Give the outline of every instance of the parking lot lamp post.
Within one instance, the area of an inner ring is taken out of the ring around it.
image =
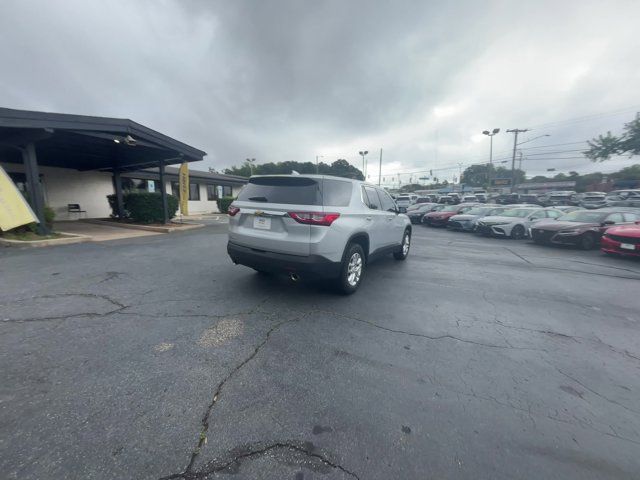
[[[366,151],[359,151],[359,155],[363,156],[362,157],[362,173],[364,177],[365,181],[366,180],[365,169],[365,157],[369,152],[365,150]]]
[[[492,148],[493,136],[500,132],[500,128],[494,128],[490,133],[487,129],[481,133],[490,137],[490,159],[489,163],[487,179],[488,184],[487,188],[489,192],[490,191],[491,185],[491,178],[493,166],[492,165]]]
[[[255,160],[255,158],[247,158],[246,160],[249,165],[250,169],[250,174],[252,177],[253,173],[253,167]]]

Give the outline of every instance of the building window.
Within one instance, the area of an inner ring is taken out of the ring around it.
[[[218,198],[218,187],[215,185],[208,184],[206,185],[207,193],[207,200],[212,201],[216,201]]]
[[[232,195],[232,187],[230,186],[223,186],[223,196],[226,197],[231,197]]]
[[[199,201],[200,199],[200,191],[199,184],[190,182],[189,185],[189,200],[192,201]]]

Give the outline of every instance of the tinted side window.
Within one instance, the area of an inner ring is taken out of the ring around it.
[[[378,189],[378,193],[381,201],[382,207],[383,210],[386,211],[395,212],[396,208],[395,202],[392,199],[386,192],[379,190]]]
[[[376,191],[374,188],[365,186],[364,189],[367,195],[369,208],[379,210],[381,210],[381,205]]]
[[[353,188],[353,184],[352,182],[329,179],[323,179],[322,190],[323,204],[326,206],[349,206]]]
[[[624,221],[623,216],[621,213],[615,213],[606,217],[606,221],[612,221],[616,223],[621,223]]]
[[[300,177],[258,177],[250,180],[241,191],[238,196],[238,200],[244,201],[287,204],[310,205],[321,205],[321,198],[319,186],[315,179]]]
[[[546,211],[547,217],[552,218],[558,218],[558,217],[562,216],[562,213],[557,211]]]
[[[631,213],[624,213],[623,215],[626,222],[634,222],[638,220],[639,219],[638,215]]]

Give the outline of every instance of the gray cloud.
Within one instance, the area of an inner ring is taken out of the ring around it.
[[[0,60],[4,70],[0,80],[0,105],[11,107],[131,118],[208,151],[204,167],[225,168],[251,156],[261,161],[310,160],[321,154],[328,161],[342,156],[359,166],[358,148],[385,149],[385,175],[435,168],[441,178],[452,178],[459,162],[466,164],[487,160],[488,141],[479,134],[483,129],[537,126],[529,138],[544,133],[553,135],[528,146],[581,141],[610,129],[616,130],[640,108],[640,61],[635,51],[635,21],[640,13],[640,6],[632,2],[538,2],[528,5],[494,2],[236,1],[232,2],[146,1],[6,1],[0,3]],[[631,163],[625,158],[597,167],[582,159],[557,160],[573,153],[548,155],[551,160],[527,159],[524,166],[533,174],[552,167],[562,170],[614,169]],[[510,149],[511,135],[501,134],[495,138],[495,153],[504,157]],[[575,123],[549,124],[574,117],[624,110],[616,115],[595,116]]]

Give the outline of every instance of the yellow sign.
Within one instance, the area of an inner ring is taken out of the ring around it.
[[[181,165],[179,169],[179,175],[180,207],[180,211],[182,215],[188,215],[188,210],[189,186],[189,178],[188,163],[184,161]]]
[[[23,196],[1,166],[0,169],[0,229],[6,231],[17,227],[23,225],[38,221],[36,216]]]

